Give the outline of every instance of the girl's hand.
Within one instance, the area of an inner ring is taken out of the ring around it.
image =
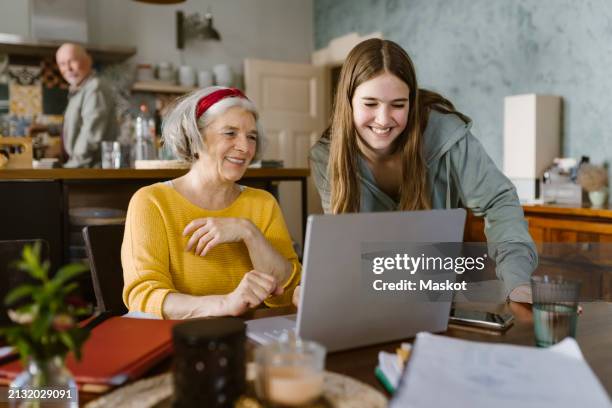
[[[512,290],[509,296],[509,300],[514,302],[523,303],[527,303],[532,304],[532,296],[531,287],[528,285],[520,285]]]
[[[271,275],[254,270],[245,274],[238,286],[234,291],[225,296],[224,301],[224,310],[227,315],[238,316],[246,312],[248,309],[257,307],[267,298],[272,294],[277,295],[283,292],[282,287],[278,287],[275,279]]]
[[[212,217],[208,217],[194,220],[187,225],[183,232],[183,236],[191,235],[186,247],[186,252],[195,249],[195,255],[204,256],[213,248],[217,245],[223,243],[238,242],[244,239],[253,230],[253,224],[248,220],[240,218]]]

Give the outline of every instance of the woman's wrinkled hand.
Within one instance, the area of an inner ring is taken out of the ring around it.
[[[245,274],[238,286],[234,291],[225,296],[224,301],[224,310],[227,315],[238,316],[250,309],[258,306],[267,298],[271,295],[279,295],[283,293],[283,288],[279,286],[273,276],[256,270],[252,270]]]
[[[295,307],[299,307],[300,298],[301,294],[301,285],[299,285],[295,287],[292,298],[292,302]]]
[[[186,252],[194,250],[195,255],[204,256],[213,248],[219,244],[224,243],[238,242],[244,239],[246,235],[250,230],[252,226],[251,222],[242,218],[216,217],[209,217],[192,220],[186,227],[183,232],[183,236],[191,236],[186,246]]]

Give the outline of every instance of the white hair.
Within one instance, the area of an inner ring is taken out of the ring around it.
[[[259,115],[254,104],[250,100],[239,97],[227,97],[212,105],[200,118],[196,119],[196,110],[198,102],[204,97],[216,91],[229,88],[217,86],[213,86],[194,91],[178,99],[164,119],[162,129],[162,141],[164,145],[168,146],[177,158],[191,163],[197,159],[197,153],[206,149],[203,139],[203,131],[215,119],[222,115],[233,107],[241,107],[254,115],[258,134],[257,139],[256,151],[253,160],[258,160],[261,156],[265,143],[265,137],[259,119]]]

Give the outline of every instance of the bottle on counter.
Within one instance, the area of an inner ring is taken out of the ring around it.
[[[140,104],[140,111],[138,115],[135,119],[135,124],[134,128],[135,132],[135,143],[133,146],[133,151],[132,156],[134,161],[139,160],[155,160],[157,156],[155,138],[155,128],[154,119],[149,114],[147,106],[144,104]]]
[[[155,133],[157,137],[161,137],[162,133],[162,122],[163,124],[162,116],[161,112],[163,107],[160,99],[156,99],[155,106],[155,111],[153,116],[154,118]]]

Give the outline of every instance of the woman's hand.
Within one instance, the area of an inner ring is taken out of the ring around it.
[[[301,285],[299,285],[295,287],[294,292],[292,298],[292,302],[295,307],[299,307],[299,303],[301,294]]]
[[[283,293],[283,288],[279,286],[273,276],[254,270],[245,274],[238,286],[234,291],[225,296],[224,301],[224,310],[225,314],[233,316],[239,316],[251,308],[257,307],[267,298],[271,295],[279,295]]]
[[[241,218],[213,217],[209,217],[192,220],[185,228],[183,232],[183,236],[191,235],[186,247],[186,251],[190,251],[195,248],[195,255],[204,256],[213,248],[217,245],[223,243],[238,242],[244,240],[248,234],[252,232],[253,228],[253,224],[248,220]]]

